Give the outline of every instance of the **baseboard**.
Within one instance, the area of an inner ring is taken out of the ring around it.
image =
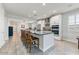
[[[79,44],[68,40],[62,40],[73,44]]]

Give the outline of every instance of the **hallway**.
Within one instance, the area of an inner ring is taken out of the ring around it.
[[[1,48],[3,49],[0,49],[0,54],[6,54],[4,55],[9,54],[13,54],[11,55],[15,54],[15,55],[19,53],[18,50],[18,49],[21,50],[22,48],[22,52],[21,51],[21,55],[23,53],[24,54],[27,52],[25,51],[27,50],[23,50],[24,49],[25,49],[21,42],[19,38],[20,38],[18,34],[16,33],[14,33],[13,38],[9,38],[11,39],[5,44],[6,45]],[[24,53],[23,52],[26,52],[25,53]]]
[[[24,47],[26,46],[23,46],[22,41],[21,43],[20,36],[17,34],[19,33],[14,33],[12,40],[10,37],[10,40],[4,45],[6,46],[3,46],[0,50],[0,54],[3,55],[70,55],[73,54],[73,55],[77,54],[75,55],[79,54],[79,50],[77,49],[77,45],[69,42],[63,41],[55,41],[55,44],[54,49],[52,46],[50,49],[43,53],[42,51],[35,47],[32,47],[32,52],[30,53],[27,51],[29,50]]]

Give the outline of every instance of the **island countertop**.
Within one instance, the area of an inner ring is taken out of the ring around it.
[[[31,31],[33,34],[42,35],[50,34],[54,32],[50,31]]]

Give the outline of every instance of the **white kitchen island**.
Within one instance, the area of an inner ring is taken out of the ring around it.
[[[46,31],[35,31],[37,32],[32,32],[33,36],[40,38],[39,39],[39,48],[44,52],[49,49],[49,48],[54,46],[54,34],[52,32]]]

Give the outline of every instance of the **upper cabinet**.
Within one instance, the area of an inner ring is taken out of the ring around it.
[[[50,26],[55,25],[59,25],[61,20],[61,15],[58,15],[54,16],[50,18]]]
[[[43,20],[41,20],[37,22],[37,29],[39,30],[43,30],[43,27],[45,27],[45,21]]]

